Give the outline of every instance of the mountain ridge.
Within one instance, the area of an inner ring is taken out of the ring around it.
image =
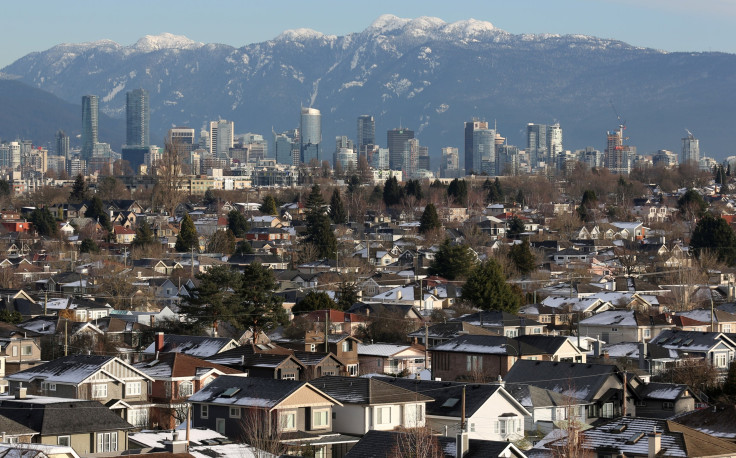
[[[341,36],[327,35],[306,28],[284,31],[271,40],[235,47],[223,44],[202,44],[181,36],[148,35],[146,46],[122,45],[109,41],[72,45],[61,45],[22,57],[0,72],[75,103],[84,93],[99,94],[101,112],[120,119],[124,114],[125,92],[141,86],[151,92],[152,143],[172,125],[189,125],[197,130],[204,122],[220,117],[235,121],[237,132],[257,132],[268,136],[271,126],[280,131],[298,126],[299,105],[310,105],[323,111],[323,154],[329,159],[334,148],[330,138],[339,135],[355,136],[355,118],[364,112],[376,116],[377,141],[385,146],[385,131],[402,124],[415,130],[421,143],[428,145],[435,160],[444,146],[462,146],[462,122],[476,116],[498,121],[499,132],[521,148],[526,147],[523,133],[528,122],[548,123],[558,120],[563,128],[565,148],[605,147],[605,132],[617,127],[611,101],[628,121],[630,141],[644,154],[663,148],[679,151],[679,142],[686,126],[700,138],[703,151],[721,157],[733,152],[726,132],[736,119],[723,95],[733,87],[736,70],[736,55],[723,53],[675,53],[632,46],[620,41],[581,35],[513,35],[488,22],[471,19],[449,23],[436,18],[405,19],[384,14],[363,31]]]

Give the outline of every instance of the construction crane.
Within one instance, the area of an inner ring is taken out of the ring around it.
[[[619,123],[619,127],[623,130],[627,129],[626,128],[626,120],[622,120],[622,119],[617,110],[612,100],[609,100],[610,105]]]

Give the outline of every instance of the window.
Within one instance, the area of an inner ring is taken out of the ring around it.
[[[132,409],[128,411],[128,422],[135,426],[142,427],[148,427],[148,409]]]
[[[315,352],[316,350],[316,345],[314,344],[310,344],[310,352]]]
[[[284,380],[296,380],[296,375],[293,373],[283,373],[281,379]]]
[[[130,382],[126,384],[126,396],[131,396],[140,395],[141,393],[141,382]]]
[[[386,406],[384,407],[376,407],[376,424],[380,425],[391,424],[391,406]]]
[[[320,410],[314,410],[312,414],[312,428],[326,428],[329,424],[329,409],[322,409]]]
[[[23,345],[21,348],[21,355],[24,356],[31,356],[32,354],[32,345]]]
[[[335,371],[333,370],[323,370],[322,373],[323,376],[333,376],[335,375]]]
[[[478,355],[466,355],[466,368],[467,372],[479,371],[483,371],[482,362],[482,356]]]
[[[200,407],[200,418],[205,419],[209,418],[208,417],[208,405],[204,404],[201,404]]]
[[[356,364],[352,364],[347,366],[348,374],[351,376],[357,376],[358,374],[358,365]]]
[[[643,337],[647,339],[650,338],[651,338],[651,330],[649,329],[644,329],[643,332]]]
[[[62,446],[70,446],[71,441],[70,440],[70,436],[66,435],[67,436],[58,436],[57,439],[57,445]]]
[[[56,391],[56,383],[44,382],[42,382],[42,389],[45,389],[49,391]]]
[[[216,431],[220,434],[224,436],[225,434],[225,419],[221,418],[217,418],[216,421]]]
[[[645,407],[646,405],[646,401],[642,400],[636,400],[635,402],[635,406],[638,407]]]
[[[608,402],[610,403],[605,403],[603,404],[601,416],[604,418],[613,418],[614,414],[614,406],[612,402]]]
[[[178,388],[180,397],[187,397],[192,395],[193,393],[193,386],[192,382],[184,381],[186,382],[180,382]]]
[[[351,351],[351,348],[350,341],[346,341],[348,340],[342,342],[342,352],[347,352]]]
[[[417,404],[416,408],[417,410],[416,416],[417,422],[421,422],[424,421],[424,404]]]
[[[665,410],[673,410],[674,408],[674,404],[673,402],[665,401],[662,404],[662,408]]]
[[[18,355],[18,348],[15,344],[13,347],[12,345],[12,356],[17,357]]]
[[[112,452],[117,451],[117,432],[109,432],[105,433],[97,433],[97,453]]]
[[[474,432],[476,431],[475,427],[475,423],[471,422],[470,425],[470,432]]]
[[[618,332],[618,328],[613,327],[612,329],[611,327],[611,332]]]
[[[722,327],[723,327],[723,331],[722,332],[726,333],[730,333],[731,331],[731,325],[729,324],[723,324]]]
[[[723,368],[727,367],[727,355],[724,353],[716,353],[718,354],[714,354],[714,365],[719,368]]]
[[[102,398],[106,398],[107,396],[107,384],[93,384],[92,387],[92,397],[96,399]]]
[[[240,418],[241,414],[241,409],[238,407],[230,407],[229,410],[229,417],[232,418]]]
[[[285,412],[280,415],[280,419],[281,429],[285,431],[292,430],[296,429],[296,412]]]

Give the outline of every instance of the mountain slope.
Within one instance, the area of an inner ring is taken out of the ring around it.
[[[220,117],[235,121],[236,131],[269,134],[272,127],[281,130],[298,126],[299,105],[312,106],[323,111],[323,149],[330,158],[335,135],[355,136],[355,118],[362,113],[375,114],[378,142],[385,144],[385,131],[401,124],[414,130],[435,158],[444,145],[462,146],[462,122],[475,116],[497,121],[499,131],[513,144],[525,147],[525,123],[559,121],[563,127],[565,148],[574,149],[591,145],[603,150],[606,132],[617,125],[611,102],[627,121],[629,141],[645,153],[664,147],[678,152],[685,127],[700,138],[703,151],[720,157],[732,152],[729,133],[736,120],[728,95],[736,80],[736,55],[716,53],[669,53],[633,47],[618,41],[575,35],[512,35],[484,21],[468,20],[449,24],[436,18],[403,19],[388,15],[380,17],[366,30],[341,37],[326,35],[308,29],[288,30],[272,40],[237,48],[220,44],[203,44],[171,35],[145,37],[130,47],[107,41],[74,45],[66,44],[25,56],[2,70],[4,74],[76,103],[83,94],[98,93],[102,112],[115,117],[124,117],[125,91],[143,86],[151,92],[152,141],[159,143],[170,125],[188,125],[198,129],[204,122]]]
[[[52,94],[17,81],[5,80],[0,79],[0,138],[4,141],[13,141],[19,139],[32,139],[35,144],[49,146],[55,150],[55,133],[60,129],[70,136],[72,146],[79,146],[79,140],[75,137],[81,134],[81,104],[76,105],[62,100]],[[124,121],[117,119],[112,119],[102,114],[99,118],[99,141],[120,145],[123,140],[125,133]]]

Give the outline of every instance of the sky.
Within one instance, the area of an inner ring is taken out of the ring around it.
[[[327,34],[342,35],[363,30],[382,14],[393,14],[402,17],[436,16],[448,22],[472,18],[491,22],[496,27],[515,34],[528,33],[582,34],[621,40],[633,45],[672,51],[715,51],[736,53],[736,0],[467,0],[459,2],[428,0],[268,0],[221,0],[213,1],[175,0],[27,0],[0,2],[0,16],[4,18],[0,40],[0,69],[31,52],[45,50],[59,43],[72,43],[110,39],[124,45],[133,44],[144,35],[168,32],[206,43],[222,43],[237,47],[274,38],[285,29],[310,28]]]

